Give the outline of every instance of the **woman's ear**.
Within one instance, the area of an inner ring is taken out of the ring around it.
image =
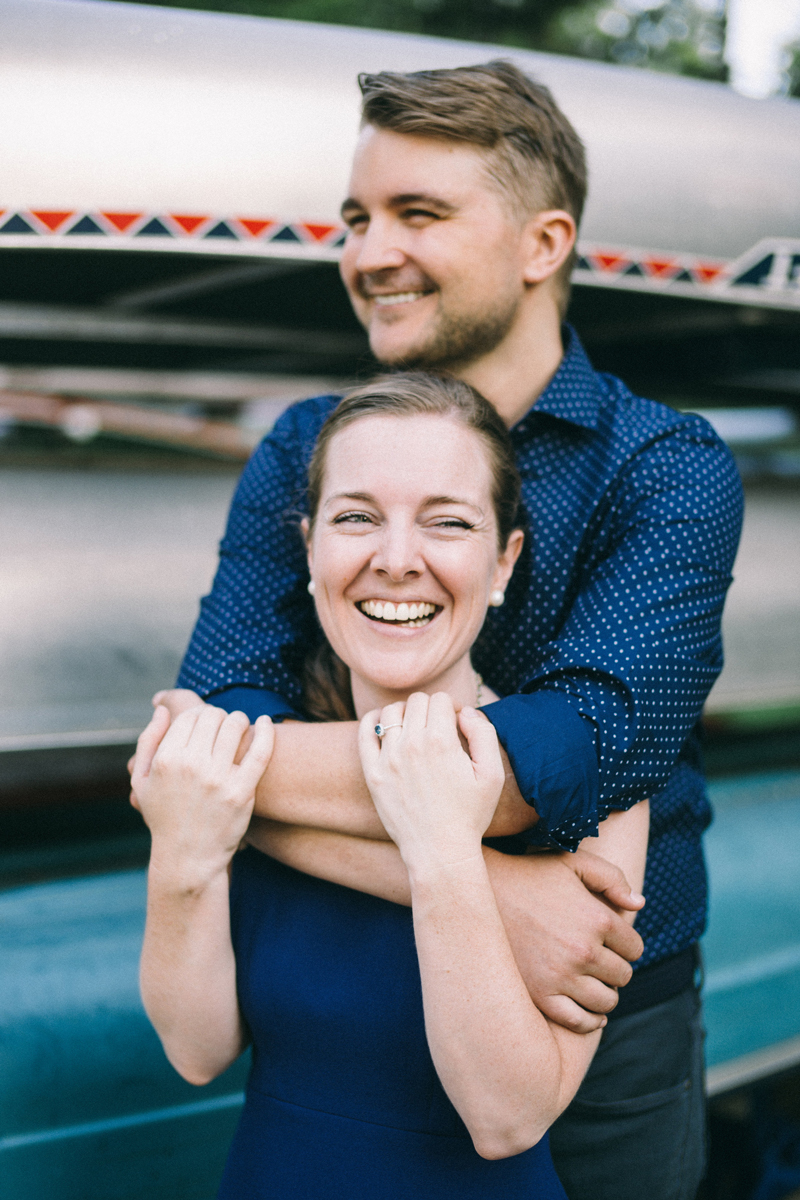
[[[309,518],[303,517],[300,524],[301,534],[305,544],[309,571],[311,574],[311,561],[312,557],[311,548],[311,528]]]
[[[492,590],[505,591],[514,569],[517,560],[521,552],[524,541],[524,532],[518,528],[510,534],[505,548],[499,557],[492,583]]]

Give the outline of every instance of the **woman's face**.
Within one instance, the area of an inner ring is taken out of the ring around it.
[[[468,653],[483,623],[491,590],[505,588],[522,544],[522,533],[514,532],[505,551],[499,553],[490,467],[482,438],[449,417],[426,415],[396,417],[385,415],[361,418],[337,433],[329,444],[319,511],[307,546],[319,620],[333,648],[351,670],[357,708],[418,690],[452,690],[470,674],[470,694],[462,702],[475,703]]]

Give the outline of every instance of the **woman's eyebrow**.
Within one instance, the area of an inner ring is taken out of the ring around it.
[[[468,507],[479,513],[483,512],[480,506],[467,499],[446,495],[434,495],[426,498],[423,502],[423,507],[439,505],[458,505]]]
[[[370,493],[360,492],[342,492],[330,496],[326,501],[326,505],[338,500],[348,500],[375,503],[374,498]]]

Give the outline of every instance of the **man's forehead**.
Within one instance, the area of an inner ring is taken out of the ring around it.
[[[381,202],[406,203],[410,202],[437,201],[453,204],[455,195],[468,188],[489,186],[486,170],[486,154],[481,147],[463,141],[407,134],[365,126],[357,144],[350,177],[350,197],[361,203],[366,194],[380,193]]]

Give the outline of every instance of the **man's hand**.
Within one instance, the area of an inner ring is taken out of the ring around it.
[[[603,1014],[610,1012],[618,1002],[617,988],[629,983],[632,973],[629,963],[642,956],[643,941],[618,910],[637,911],[644,901],[630,889],[621,870],[605,860],[580,849],[574,854],[543,853],[521,857],[505,855],[485,848],[485,858],[498,905],[520,972],[536,1005],[549,1019],[575,1032],[591,1032],[603,1024]]]

